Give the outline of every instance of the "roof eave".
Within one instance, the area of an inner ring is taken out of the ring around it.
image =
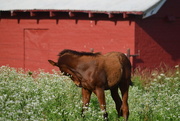
[[[65,10],[49,9],[26,9],[28,10],[24,9],[23,10],[17,9],[13,9],[15,10],[2,10],[5,11],[10,11],[12,16],[15,15],[17,15],[13,13],[20,12],[30,12],[31,17],[33,14],[33,13],[38,12],[48,12],[50,13],[50,17],[53,13],[54,12],[68,12],[70,17],[72,17],[71,15],[75,13],[85,13],[89,14],[90,19],[93,15],[94,14],[98,13],[102,14],[106,14],[110,17],[108,18],[112,18],[114,15],[115,14],[123,14],[123,18],[128,18],[126,17],[130,14],[137,15],[142,15],[145,13],[141,11],[105,11],[89,10],[71,10],[69,9]]]
[[[23,10],[19,9],[14,9],[12,10],[0,10],[1,11],[7,11],[22,12],[50,12],[48,11],[57,12],[76,12],[91,13],[105,13],[105,14],[109,13],[116,14],[120,14],[124,13],[129,14],[141,15],[145,12],[141,11],[105,11],[91,10],[71,10],[73,9],[62,10],[58,9],[60,10],[56,9],[21,9]]]

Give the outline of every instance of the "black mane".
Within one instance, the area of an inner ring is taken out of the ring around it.
[[[65,49],[59,53],[58,56],[62,56],[63,54],[68,53],[80,56],[85,56],[83,55],[88,56],[94,56],[101,55],[101,53],[99,52],[95,53],[89,52],[81,52],[73,50],[67,49]]]

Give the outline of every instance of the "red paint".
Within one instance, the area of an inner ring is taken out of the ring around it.
[[[91,48],[94,48],[95,52],[99,52],[106,53],[112,51],[118,51],[126,53],[127,49],[131,48],[131,55],[136,54],[140,51],[140,56],[136,57],[130,57],[134,67],[149,68],[157,68],[161,63],[165,63],[166,65],[173,66],[180,63],[180,49],[179,47],[180,43],[179,39],[180,25],[180,6],[179,8],[180,1],[172,1],[168,0],[157,14],[151,17],[145,19],[135,18],[131,19],[131,16],[123,20],[123,16],[115,15],[110,19],[107,14],[93,14],[93,18],[89,19],[88,14],[76,13],[74,17],[69,17],[67,12],[57,13],[52,17],[49,16],[49,12],[36,13],[34,16],[30,16],[28,12],[20,12],[11,17],[10,12],[1,13],[0,26],[0,66],[5,65],[10,65],[8,66],[19,68],[19,67],[32,70],[36,70],[39,68],[49,71],[54,68],[46,61],[49,59],[56,60],[59,52],[64,49],[72,49],[80,51],[90,51]],[[173,21],[166,20],[168,16],[173,16]]]
[[[163,7],[161,9],[156,15],[146,19],[142,20],[136,20],[135,31],[135,49],[136,53],[139,49],[140,51],[140,56],[134,59],[134,66],[139,66],[142,68],[158,68],[161,64],[163,67],[165,63],[166,66],[174,66],[180,64],[180,15],[179,10],[180,12],[180,6],[179,8],[180,1],[167,1]],[[174,21],[170,22],[166,19],[168,15],[174,15],[177,19]]]
[[[55,19],[40,20],[38,25],[36,19],[23,19],[18,23],[17,19],[1,19],[0,26],[0,44],[1,48],[0,52],[1,54],[0,65],[9,65],[13,67],[21,67],[26,69],[35,70],[39,68],[45,69],[47,71],[51,70],[53,67],[50,66],[47,60],[52,59],[57,60],[57,55],[61,50],[66,49],[73,49],[81,51],[89,51],[93,47],[95,52],[99,52],[106,53],[112,51],[120,51],[126,53],[127,48],[131,48],[133,54],[134,46],[134,21],[130,25],[129,21],[118,21],[116,24],[112,21],[108,21],[100,20],[96,23],[95,20],[80,20],[76,21],[75,19],[59,20],[58,25]]]

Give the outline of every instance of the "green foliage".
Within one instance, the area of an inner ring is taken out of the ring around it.
[[[40,121],[92,121],[94,120],[99,121],[103,121],[102,112],[100,111],[98,102],[96,97],[94,94],[92,95],[90,105],[88,109],[85,113],[85,117],[83,119],[81,116],[81,89],[75,86],[69,78],[58,74],[55,70],[53,74],[47,73],[41,71],[35,72],[25,72],[20,69],[16,69],[5,66],[1,66],[0,69],[0,120],[27,121],[25,120]],[[160,71],[153,71],[149,74],[145,74],[141,75],[140,72],[135,74],[132,78],[134,85],[130,87],[129,94],[129,104],[130,112],[129,121],[180,121],[180,101],[180,81],[179,66],[176,66],[174,70],[172,70],[168,73]],[[110,91],[106,91],[107,110],[109,114],[109,120],[114,121],[120,120],[123,118],[118,118],[115,108],[115,105],[110,95]]]

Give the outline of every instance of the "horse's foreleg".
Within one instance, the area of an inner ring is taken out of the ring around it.
[[[104,119],[108,119],[108,115],[106,111],[106,107],[105,96],[104,89],[101,88],[97,88],[94,92],[96,95],[98,99],[100,106],[100,107],[103,112]]]
[[[82,100],[83,104],[82,109],[82,116],[84,116],[84,114],[83,114],[86,109],[87,111],[87,109],[89,105],[90,99],[92,92],[86,89],[82,88]]]
[[[125,119],[126,121],[128,119],[129,113],[128,100],[128,93],[129,85],[127,84],[122,84],[121,83],[120,88],[122,95],[122,104],[121,108],[122,112],[122,115]]]
[[[118,113],[118,116],[122,116],[121,108],[122,102],[118,92],[118,87],[114,87],[116,88],[112,88],[111,91],[111,95],[116,105],[116,109]]]

